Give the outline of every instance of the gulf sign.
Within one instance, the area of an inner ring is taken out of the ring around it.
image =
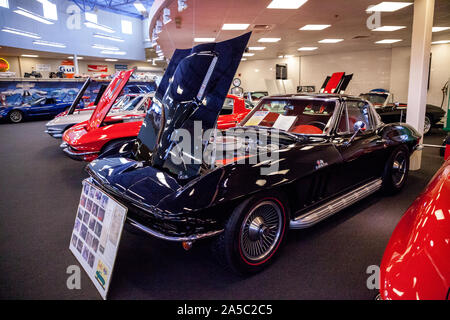
[[[64,60],[61,64],[58,69],[59,71],[64,73],[65,74],[67,78],[73,78],[75,73],[75,69],[73,61],[68,60]]]

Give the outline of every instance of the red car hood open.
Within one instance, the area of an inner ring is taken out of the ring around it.
[[[93,113],[91,117],[88,122],[87,129],[88,131],[92,129],[100,127],[106,116],[109,112],[111,108],[115,101],[122,91],[135,69],[131,69],[133,70],[122,71],[112,80],[106,89]]]

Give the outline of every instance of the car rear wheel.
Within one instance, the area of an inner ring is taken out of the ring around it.
[[[235,208],[232,214],[226,224],[224,231],[215,242],[213,246],[214,252],[220,263],[226,267],[239,274],[249,274],[258,272],[271,263],[274,259],[286,237],[289,218],[289,214],[287,205],[283,195],[277,192],[262,193],[251,198],[245,201]]]
[[[20,123],[23,119],[23,113],[21,111],[17,110],[12,110],[14,111],[10,112],[9,117],[10,121],[14,123]]]
[[[407,147],[402,145],[395,149],[389,158],[385,166],[383,177],[383,188],[386,193],[395,193],[400,191],[404,186],[406,182],[408,176],[409,170],[409,151]]]
[[[430,131],[432,124],[432,122],[429,116],[427,115],[426,114],[424,121],[424,130],[423,134],[425,135],[426,134]]]

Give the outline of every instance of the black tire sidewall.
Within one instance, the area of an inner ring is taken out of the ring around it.
[[[394,149],[387,161],[385,167],[382,179],[383,181],[383,190],[387,193],[394,193],[399,192],[403,188],[406,183],[408,177],[409,171],[410,159],[410,155],[409,151],[407,147],[402,145]],[[393,163],[395,159],[400,152],[402,152],[405,154],[406,166],[406,171],[405,176],[401,184],[397,185],[393,182],[392,175],[392,171]]]
[[[256,273],[262,270],[274,260],[278,254],[286,238],[289,226],[289,212],[287,200],[283,194],[279,192],[262,192],[248,199],[236,207],[226,225],[223,235],[223,249],[225,252],[227,263],[231,269],[237,273],[246,274]],[[262,262],[254,263],[246,260],[241,251],[240,240],[241,227],[244,219],[248,213],[259,203],[267,200],[271,201],[281,209],[283,218],[282,233],[276,245],[269,255]]]
[[[18,123],[22,122],[24,117],[22,112],[18,110],[14,110],[10,112],[8,118],[9,116],[9,120],[13,123]],[[21,117],[19,121],[15,121],[10,117],[15,113],[21,114],[20,115]]]

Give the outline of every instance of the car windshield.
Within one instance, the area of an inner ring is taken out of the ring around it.
[[[266,92],[251,92],[250,94],[252,99],[254,100],[258,100],[268,95],[268,93]]]
[[[387,94],[379,94],[370,93],[366,94],[361,94],[360,97],[370,102],[374,105],[383,105],[386,100],[388,96]]]
[[[318,135],[324,134],[327,126],[334,112],[336,105],[336,100],[332,99],[319,99],[306,97],[301,99],[295,98],[291,99],[287,98],[267,98],[262,100],[240,124],[242,126],[259,126],[280,129],[288,132],[301,134]]]
[[[221,112],[220,110],[220,115],[229,115],[233,113],[234,99],[230,98],[227,97],[224,101],[224,102]]]
[[[35,105],[39,104],[45,100],[45,98],[39,98],[35,100],[30,103],[30,105]]]
[[[131,111],[135,109],[135,108],[139,103],[142,100],[143,96],[138,96],[140,97],[137,97],[125,104],[120,110],[121,111]]]

